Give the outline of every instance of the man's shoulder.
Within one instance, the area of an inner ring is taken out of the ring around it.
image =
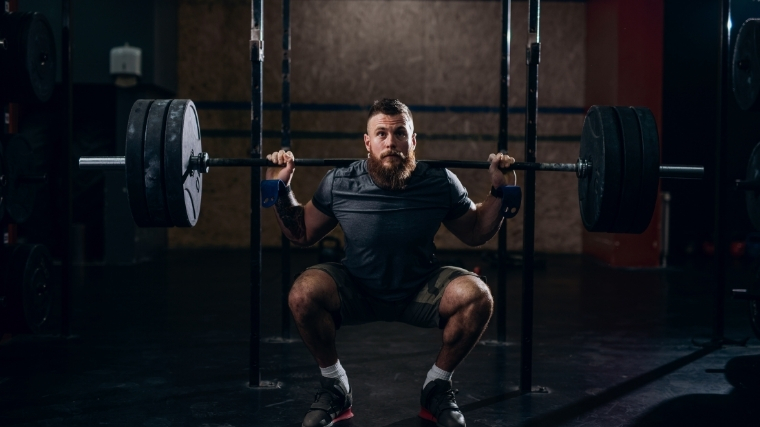
[[[354,178],[363,175],[367,175],[366,160],[358,160],[345,167],[334,168],[333,172],[334,178]]]
[[[449,180],[449,176],[454,174],[447,169],[440,167],[431,167],[428,163],[424,162],[418,162],[413,174],[427,179],[440,179]]]

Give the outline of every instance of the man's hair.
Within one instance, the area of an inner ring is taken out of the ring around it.
[[[403,115],[409,122],[413,123],[412,114],[407,106],[397,99],[391,99],[385,98],[381,100],[375,100],[369,111],[368,117],[368,121],[374,116],[380,114],[389,115],[387,116]]]

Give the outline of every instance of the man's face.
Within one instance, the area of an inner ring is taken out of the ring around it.
[[[368,122],[367,134],[364,135],[365,145],[370,155],[367,161],[368,171],[375,184],[382,188],[392,190],[400,190],[405,188],[407,182],[416,166],[414,151],[416,144],[416,136],[413,132],[413,124],[402,115],[387,116],[381,113],[372,117]]]
[[[367,128],[367,134],[364,135],[365,146],[372,157],[380,162],[384,168],[392,168],[403,162],[416,147],[416,136],[413,132],[413,124],[401,114],[392,116],[381,114],[377,114],[368,121]]]

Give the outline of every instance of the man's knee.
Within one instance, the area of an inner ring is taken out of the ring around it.
[[[288,296],[288,305],[295,318],[306,316],[321,309],[331,310],[335,310],[334,303],[337,298],[339,305],[339,299],[335,282],[329,274],[323,271],[314,269],[310,269],[303,272],[295,281]]]
[[[448,299],[445,304],[457,311],[467,312],[478,315],[480,317],[490,318],[494,304],[492,295],[488,286],[482,280],[477,277],[476,276],[461,276],[455,279],[448,285],[444,294],[444,299]]]

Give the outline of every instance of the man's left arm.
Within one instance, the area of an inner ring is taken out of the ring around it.
[[[446,221],[443,223],[456,237],[469,246],[479,246],[484,244],[494,236],[500,227],[502,221],[501,208],[501,199],[493,196],[489,193],[485,201],[475,205],[463,215],[455,219]],[[509,168],[516,160],[505,154],[490,154],[488,159],[490,163],[489,172],[493,188],[498,188],[507,184],[506,178],[500,169]]]

